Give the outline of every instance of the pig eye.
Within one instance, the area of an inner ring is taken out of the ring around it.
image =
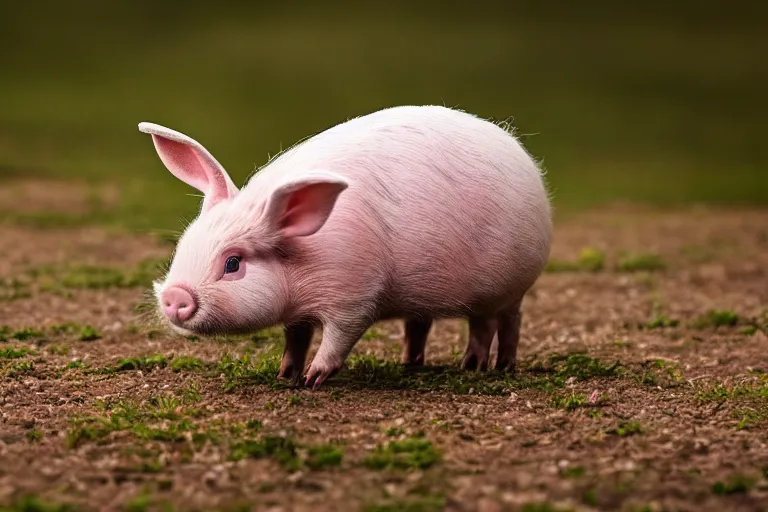
[[[225,265],[225,269],[224,273],[227,274],[235,273],[239,271],[241,258],[238,256],[231,256],[227,258]]]

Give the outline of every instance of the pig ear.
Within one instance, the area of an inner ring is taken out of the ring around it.
[[[202,210],[206,211],[221,200],[233,198],[237,194],[238,190],[224,169],[219,163],[200,143],[181,133],[156,124],[143,122],[139,124],[139,130],[144,133],[151,134],[154,145],[161,160],[171,173],[185,183],[196,188],[204,194]]]
[[[338,197],[349,185],[345,178],[323,170],[305,174],[278,187],[272,194],[268,200],[265,213],[266,219],[282,236],[287,238],[312,235],[322,227],[331,213]]]

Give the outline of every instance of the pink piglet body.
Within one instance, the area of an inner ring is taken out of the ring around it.
[[[372,323],[386,318],[405,318],[404,364],[424,363],[424,346],[434,318],[469,317],[470,337],[461,366],[468,369],[487,369],[492,339],[498,334],[497,369],[514,369],[520,328],[520,306],[524,296],[538,278],[548,259],[552,233],[550,202],[540,169],[511,133],[495,124],[461,111],[435,106],[392,107],[339,124],[289,149],[260,169],[239,191],[222,167],[200,144],[182,134],[157,125],[142,122],[140,130],[151,134],[160,158],[174,175],[206,194],[199,215],[182,235],[166,278],[154,285],[161,312],[178,332],[202,334],[251,331],[279,324],[285,325],[286,346],[279,376],[294,380],[301,376],[315,325],[323,325],[322,342],[306,375],[316,386],[337,372],[358,340]]]

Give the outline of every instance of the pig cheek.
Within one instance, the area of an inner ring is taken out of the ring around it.
[[[213,307],[209,314],[216,317],[228,320],[224,323],[231,323],[233,320],[239,323],[239,314],[241,309],[238,304],[235,294],[229,293],[222,289],[215,289],[210,292],[209,299]]]

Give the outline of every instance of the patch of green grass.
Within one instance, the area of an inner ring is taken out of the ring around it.
[[[680,321],[676,319],[673,319],[663,315],[658,315],[653,318],[644,324],[641,324],[641,327],[647,329],[656,329],[663,328],[676,327],[680,325]]]
[[[234,357],[226,353],[218,363],[218,371],[225,376],[225,389],[231,389],[243,385],[268,385],[272,387],[282,387],[281,383],[276,380],[282,357],[282,348],[277,344],[273,344],[254,357],[250,352],[246,353],[239,357]]]
[[[272,347],[283,342],[284,340],[284,332],[283,328],[279,326],[275,326],[261,330],[250,336],[250,340],[257,345],[265,347]]]
[[[199,371],[206,368],[206,364],[198,358],[190,356],[176,356],[170,362],[170,367],[174,372],[189,371]]]
[[[582,494],[582,502],[589,506],[596,507],[598,503],[597,493],[595,489],[586,489]]]
[[[307,453],[306,465],[313,469],[318,469],[330,467],[336,467],[340,466],[343,458],[343,453],[339,446],[328,444],[309,446]]]
[[[132,427],[131,431],[138,439],[153,441],[176,442],[184,441],[186,438],[186,433],[193,431],[193,425],[190,420],[186,418],[180,421],[156,427],[143,423],[137,423]]]
[[[95,329],[90,325],[85,325],[81,330],[79,336],[80,341],[93,341],[101,339],[102,335]]]
[[[160,354],[158,354],[151,356],[144,356],[121,359],[113,369],[118,372],[122,371],[139,370],[145,372],[149,372],[156,368],[165,368],[167,365],[167,360],[165,356]]]
[[[0,341],[4,342],[9,340],[26,341],[38,338],[42,338],[44,335],[44,331],[30,327],[24,328],[14,331],[8,326],[2,326],[0,329]]]
[[[658,359],[649,361],[642,364],[640,373],[636,375],[636,379],[642,384],[655,387],[661,387],[667,389],[679,387],[683,385],[685,381],[683,377],[683,373],[678,364],[674,362]]]
[[[580,269],[585,271],[596,272],[604,269],[606,256],[604,252],[590,247],[586,247],[581,250],[578,260],[578,265]]]
[[[53,344],[46,347],[46,351],[50,354],[64,356],[68,354],[71,348],[66,344]]]
[[[67,433],[67,447],[74,448],[86,442],[98,440],[118,431],[128,431],[138,439],[151,441],[172,442],[184,441],[190,432],[199,432],[199,427],[191,421],[190,417],[198,416],[198,411],[190,406],[186,399],[181,399],[172,395],[155,395],[142,404],[129,400],[124,400],[113,403],[104,401],[97,402],[98,408],[102,411],[103,415],[90,415],[74,417],[71,421],[71,426]]]
[[[567,478],[578,478],[585,475],[586,471],[585,466],[568,466],[560,470],[560,476]]]
[[[728,310],[710,310],[704,315],[698,318],[694,321],[693,326],[695,328],[701,329],[709,327],[735,327],[740,321],[739,315],[732,311]]]
[[[159,473],[165,468],[165,464],[159,459],[143,460],[138,469],[141,473],[153,473],[151,474]]]
[[[12,502],[10,506],[4,506],[0,505],[0,512],[75,512],[80,509],[72,505],[60,503],[51,503],[43,500],[35,496],[28,495],[19,498]]]
[[[606,257],[604,252],[590,247],[587,247],[582,249],[576,262],[568,261],[550,260],[545,267],[545,272],[555,273],[560,272],[575,272],[579,271],[586,272],[598,272],[604,269]]]
[[[86,366],[81,359],[69,362],[65,367],[65,370],[72,369],[82,369],[86,368]]]
[[[754,335],[759,330],[757,326],[755,325],[749,325],[742,327],[738,332],[738,333],[743,335],[750,336]]]
[[[229,460],[240,460],[246,458],[270,458],[275,460],[287,469],[294,470],[301,468],[301,461],[298,456],[297,444],[292,438],[277,436],[264,436],[259,439],[247,439],[236,442],[231,446]]]
[[[735,326],[739,321],[739,316],[735,312],[728,310],[714,310],[709,312],[709,317],[712,324],[717,327],[722,326]]]
[[[371,469],[398,469],[402,470],[413,469],[427,469],[441,460],[441,453],[434,447],[430,441],[422,437],[412,437],[401,440],[393,440],[384,445],[377,446],[364,460],[365,466]]]
[[[768,408],[763,407],[758,409],[739,409],[734,411],[734,415],[740,420],[736,427],[737,430],[748,430],[756,428],[759,428],[768,423]]]
[[[116,431],[129,429],[140,417],[140,410],[138,404],[125,400],[115,404],[103,403],[102,407],[108,415],[102,416],[88,416],[76,417],[71,420],[71,428],[67,431],[66,444],[69,448],[75,448],[88,441],[98,440]]]
[[[703,400],[718,401],[718,402],[731,399],[756,399],[760,400],[768,398],[768,374],[758,374],[757,378],[751,381],[740,383],[727,385],[720,383],[707,387],[701,390],[695,395],[697,399]]]
[[[659,254],[652,253],[644,253],[632,254],[625,252],[620,252],[617,264],[617,270],[621,272],[654,271],[664,270],[667,266]]]
[[[58,325],[54,325],[47,329],[48,333],[52,336],[64,336],[77,334],[79,341],[94,341],[102,338],[101,334],[92,326],[88,325],[80,326],[72,322],[68,322]],[[13,339],[20,341],[25,341],[38,339],[42,339],[46,337],[46,329],[28,327],[14,331],[6,326],[0,327],[0,341],[6,341]]]
[[[725,482],[721,481],[716,482],[712,487],[712,492],[718,495],[727,495],[747,493],[755,484],[755,479],[739,474],[733,474]]]
[[[588,405],[588,398],[586,395],[579,393],[573,393],[566,395],[555,395],[552,399],[551,403],[553,407],[560,409],[564,409],[568,411],[572,411],[580,407]]]
[[[383,338],[384,334],[374,327],[369,328],[364,334],[361,339],[367,341]]]
[[[18,348],[8,347],[6,348],[0,349],[0,359],[13,359],[22,358],[28,355],[34,355],[38,353],[33,350],[24,347]]]
[[[622,368],[618,360],[611,364],[606,364],[599,360],[591,357],[585,354],[571,354],[569,355],[551,354],[546,361],[534,363],[530,368],[529,371],[540,373],[548,373],[552,374],[552,378],[562,385],[567,379],[572,377],[583,381],[599,377],[619,377],[622,373]]]
[[[620,437],[627,437],[644,433],[644,429],[640,423],[632,421],[628,422],[621,422],[615,427],[611,429],[606,432],[607,434],[614,435]]]
[[[181,395],[184,402],[187,403],[196,403],[201,401],[202,397],[200,391],[200,386],[197,382],[193,382],[176,392]]]
[[[32,442],[36,442],[42,440],[44,436],[44,433],[40,430],[36,428],[34,428],[28,431],[27,431],[25,435],[28,441]]]
[[[126,512],[145,512],[151,507],[154,501],[152,494],[148,490],[144,490],[124,504],[123,509]]]
[[[49,328],[50,332],[55,335],[63,335],[72,334],[78,331],[80,328],[76,323],[72,322],[64,322],[66,323],[54,325]]]
[[[18,377],[22,375],[28,375],[33,373],[34,369],[34,365],[32,361],[27,360],[25,361],[15,362],[8,366],[6,372],[6,376],[9,378],[13,378]]]
[[[10,301],[27,298],[31,297],[31,292],[30,283],[26,280],[15,278],[0,278],[0,301]]]
[[[147,398],[147,411],[152,418],[175,420],[179,418],[181,414],[181,410],[184,403],[182,399],[172,395],[155,395]]]

